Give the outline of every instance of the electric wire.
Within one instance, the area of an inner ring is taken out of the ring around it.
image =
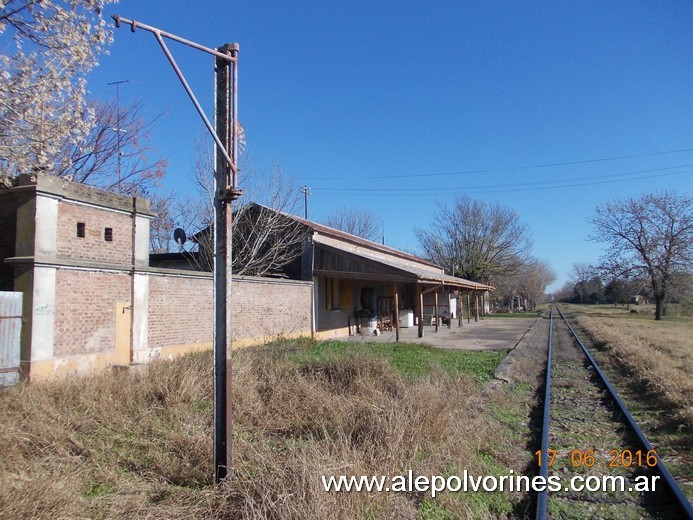
[[[481,194],[486,193],[506,193],[587,186],[656,178],[693,173],[693,170],[669,171],[693,166],[693,163],[669,167],[625,172],[614,174],[546,181],[537,181],[521,183],[477,185],[469,186],[440,186],[431,188],[419,187],[403,188],[381,187],[373,186],[353,188],[327,187],[320,187],[312,186],[311,190],[326,192],[349,192],[361,194],[404,193],[438,193],[456,191],[472,192]]]
[[[546,168],[604,162],[647,157],[689,152],[693,151],[693,148],[653,152],[641,154],[625,155],[600,158],[585,159],[572,161],[527,165],[499,168],[485,169],[465,170],[449,172],[427,173],[400,174],[386,175],[372,175],[337,177],[327,176],[305,177],[300,177],[301,181],[330,180],[355,180],[362,179],[366,180],[381,179],[391,179],[414,178],[431,177],[452,176],[483,173],[491,173]]]

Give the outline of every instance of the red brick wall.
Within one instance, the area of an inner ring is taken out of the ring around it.
[[[309,333],[311,328],[310,316],[312,284],[261,279],[236,278],[233,282],[232,317],[233,338],[237,340],[249,338],[270,339],[280,335],[288,335],[296,333]],[[149,288],[149,348],[213,342],[213,283],[211,279],[194,279],[168,275],[150,277]]]
[[[284,281],[280,281],[245,278],[234,280],[232,308],[232,323],[234,339],[253,338],[261,338],[272,339],[279,335],[288,335],[300,333],[309,333],[311,329],[311,296],[313,289],[313,284]]]
[[[167,275],[163,276],[154,275],[149,277],[149,299],[148,342],[150,348],[159,348],[169,346],[211,342],[213,330],[213,284],[210,278],[201,279]]]
[[[55,328],[55,340],[54,353],[56,357],[78,354],[101,352],[112,352],[115,344],[115,302],[125,302],[130,300],[130,275],[120,273],[96,272],[66,269],[58,269],[56,273]]]
[[[96,208],[64,201],[59,205],[58,216],[57,250],[60,257],[71,259],[101,262],[111,264],[130,264],[132,247],[132,219],[129,215],[100,208]],[[84,239],[77,237],[77,222],[85,223],[86,231]],[[106,226],[113,229],[113,242],[106,241],[104,235]]]
[[[130,301],[130,278],[129,274],[66,269],[58,269],[56,273],[55,336],[54,356],[58,357],[99,352],[110,353],[114,349],[116,302]],[[208,278],[193,278],[171,275],[149,275],[148,347],[153,349],[172,346],[211,343],[213,338],[213,281]],[[298,333],[309,333],[311,327],[310,316],[312,284],[284,281],[242,279],[238,278],[234,280],[232,308],[234,340],[256,338],[260,340]]]

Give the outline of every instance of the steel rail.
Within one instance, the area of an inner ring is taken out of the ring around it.
[[[645,450],[654,452],[657,459],[657,463],[654,469],[658,470],[672,493],[681,510],[685,513],[690,520],[693,520],[693,507],[678,484],[639,427],[618,394],[578,336],[560,309],[556,305],[556,309],[561,317],[568,327],[572,335],[579,345],[591,364],[595,371],[599,376],[623,415]]]
[[[548,460],[549,438],[550,408],[551,373],[552,357],[552,339],[553,317],[553,309],[551,309],[549,319],[549,328],[548,347],[546,371],[546,378],[544,400],[543,425],[542,430],[540,476],[547,480],[548,477]],[[539,493],[537,503],[536,520],[546,520],[546,515],[547,497],[548,491],[546,487]]]

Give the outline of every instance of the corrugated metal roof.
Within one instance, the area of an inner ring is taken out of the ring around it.
[[[485,291],[488,290],[492,291],[495,290],[492,286],[471,281],[442,273],[434,273],[428,270],[419,269],[394,261],[396,260],[383,262],[381,259],[368,259],[375,261],[404,272],[416,278],[416,282],[425,283],[439,284],[462,289],[479,290]]]
[[[286,214],[288,216],[300,222],[316,232],[368,248],[405,259],[423,264],[443,270],[441,266],[415,255],[359,237],[337,229],[292,215]]]
[[[354,247],[350,243],[348,248],[339,249],[339,239],[333,235],[329,243],[320,243],[320,237],[316,237],[315,242],[319,247],[334,251],[341,251],[349,255],[359,257],[369,262],[381,265],[385,271],[397,270],[404,279],[410,279],[412,283],[439,284],[462,289],[477,290],[495,290],[492,286],[471,281],[445,274],[441,268],[427,262],[420,262],[412,261],[415,257],[402,258],[396,255],[384,254],[382,250],[364,247]],[[334,276],[344,275],[344,273],[334,272]],[[431,266],[439,268],[431,270]]]
[[[286,216],[295,220],[305,225],[315,232],[347,242],[375,252],[380,252],[395,257],[391,260],[384,260],[380,257],[370,255],[362,249],[357,252],[350,250],[351,254],[361,255],[368,259],[399,270],[415,277],[419,283],[434,283],[465,289],[489,291],[496,290],[491,286],[444,274],[442,267],[436,264],[412,254],[407,253],[327,226],[286,213],[281,212]],[[419,269],[397,261],[397,258],[417,263],[430,269]],[[433,272],[430,268],[439,268],[440,273]]]

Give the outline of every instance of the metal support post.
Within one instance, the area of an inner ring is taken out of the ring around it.
[[[232,244],[232,203],[241,193],[236,189],[237,175],[236,161],[237,153],[237,110],[236,93],[238,44],[228,44],[217,50],[232,57],[233,61],[217,57],[215,61],[215,104],[215,121],[216,133],[225,151],[230,151],[230,162],[221,150],[216,150],[215,157],[216,168],[215,177],[215,242],[214,275],[215,311],[214,360],[215,446],[215,481],[219,482],[227,476],[232,460],[232,405],[231,362],[230,358],[232,345],[231,324]]]
[[[232,345],[231,322],[232,236],[232,201],[237,199],[243,193],[238,187],[238,137],[239,129],[237,99],[238,83],[238,55],[239,47],[237,43],[227,44],[218,49],[211,49],[155,27],[114,15],[115,27],[120,27],[121,23],[129,25],[132,32],[141,29],[153,34],[215,142],[214,213],[214,299],[215,303],[214,324],[214,476],[217,483],[226,477],[231,466],[232,423],[231,402],[231,364],[230,357]],[[165,42],[166,38],[215,56],[215,123],[213,128]]]

